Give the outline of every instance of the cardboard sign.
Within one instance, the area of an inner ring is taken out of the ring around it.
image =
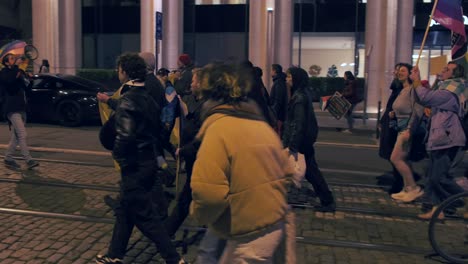
[[[351,106],[351,103],[344,98],[339,92],[334,92],[336,93],[327,100],[326,110],[328,110],[332,116],[334,116],[337,120],[341,119],[343,115],[347,113]]]

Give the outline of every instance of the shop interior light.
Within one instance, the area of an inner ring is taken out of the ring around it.
[[[354,66],[356,64],[354,63],[349,63],[349,66]]]
[[[347,66],[347,63],[343,63],[339,66],[343,67]]]
[[[431,0],[423,0],[424,3],[431,3],[433,1]]]

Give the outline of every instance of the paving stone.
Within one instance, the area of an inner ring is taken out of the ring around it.
[[[27,263],[71,263],[75,264],[92,263],[96,254],[106,252],[112,233],[112,224],[75,221],[22,215],[0,214],[0,263],[4,264],[16,261]],[[430,249],[427,234],[427,223],[412,219],[398,217],[370,215],[349,212],[319,213],[311,209],[295,209],[297,224],[297,235],[319,239],[326,239],[384,244]],[[113,218],[113,213],[104,203],[102,199],[107,194],[116,195],[115,192],[91,190],[74,190],[58,187],[40,187],[26,184],[0,183],[0,207],[7,207],[30,210],[47,210],[51,212],[90,216]],[[401,254],[397,252],[375,251],[341,247],[297,243],[298,260],[302,260],[306,263],[435,263],[419,255]],[[45,163],[29,175],[30,179],[74,183],[112,186],[118,187],[119,174],[112,168],[51,163]],[[378,188],[363,188],[332,186],[339,206],[366,208],[377,210],[391,210],[417,215],[420,206],[414,204],[398,204],[391,200],[388,195]],[[125,259],[127,263],[163,263],[154,245],[135,228],[129,243],[129,251]],[[305,202],[309,204],[317,204],[318,200],[314,198],[303,188],[292,192],[289,199],[295,202]],[[187,260],[195,260],[198,241],[188,248]],[[21,259],[22,255],[36,258],[26,261]],[[10,174],[4,177],[19,178],[20,174]],[[304,188],[311,188],[306,183]],[[189,218],[185,223],[192,223]]]

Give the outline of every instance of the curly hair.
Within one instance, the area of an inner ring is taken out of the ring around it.
[[[128,76],[130,80],[139,80],[143,81],[145,80],[146,72],[146,66],[147,68],[145,61],[136,53],[124,53],[118,57],[116,64],[121,67],[122,71],[125,71]]]
[[[201,91],[204,97],[210,99],[230,104],[242,101],[250,90],[252,81],[252,75],[242,67],[234,67],[236,66],[220,63],[212,63],[202,68],[197,77],[199,77]]]

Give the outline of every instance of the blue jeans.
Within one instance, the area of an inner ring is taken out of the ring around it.
[[[284,234],[284,228],[285,222],[280,221],[258,234],[247,236],[239,239],[225,240],[221,239],[212,231],[208,228],[206,233],[199,246],[197,259],[196,263],[211,264],[222,263],[220,264],[235,263],[273,263],[274,254],[279,245]],[[218,255],[222,252],[221,256]]]
[[[223,248],[225,244],[225,240],[221,239],[209,228],[208,228],[202,240],[199,245],[197,259],[196,263],[213,264],[217,264]]]
[[[222,264],[243,264],[247,263],[252,264],[274,264],[274,254],[283,238],[284,234],[284,227],[285,223],[281,221],[254,235],[250,235],[240,238],[232,239],[228,240],[224,251],[219,263]]]
[[[25,112],[11,112],[13,113],[8,113],[7,117],[11,124],[10,131],[10,141],[7,150],[5,154],[5,160],[10,160],[8,161],[14,160],[13,155],[16,149],[16,146],[20,145],[20,150],[22,155],[27,162],[31,160],[32,158],[29,151],[26,140],[27,135],[25,127],[26,117]]]
[[[352,115],[353,113],[354,107],[355,109],[356,104],[352,104],[348,111],[345,115],[345,117],[347,121],[348,129],[352,130],[353,128],[354,120]]]

